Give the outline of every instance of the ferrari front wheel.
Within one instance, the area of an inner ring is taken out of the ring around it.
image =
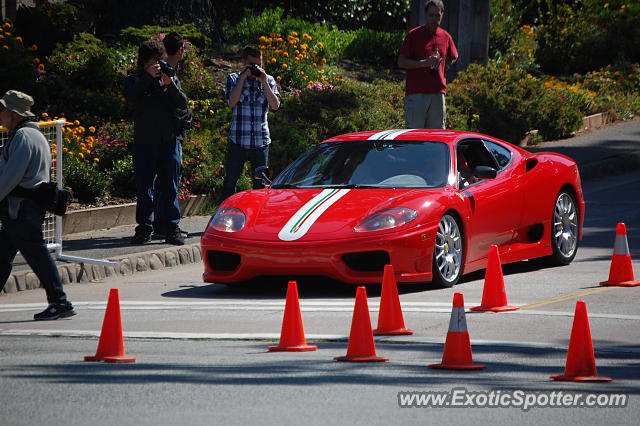
[[[433,257],[432,276],[433,274],[432,282],[439,287],[451,287],[456,284],[461,274],[463,255],[463,239],[459,224],[455,217],[449,214],[445,214],[439,222],[434,249]]]

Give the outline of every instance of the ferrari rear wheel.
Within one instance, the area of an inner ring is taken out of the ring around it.
[[[555,201],[551,227],[551,242],[553,254],[546,258],[548,264],[559,266],[566,265],[572,262],[577,252],[579,237],[579,214],[574,196],[568,191],[563,190],[559,194]]]
[[[432,282],[439,287],[451,287],[456,284],[460,276],[461,272],[463,256],[463,240],[459,224],[455,217],[449,214],[445,214],[439,222],[434,249],[432,273],[433,275]]]

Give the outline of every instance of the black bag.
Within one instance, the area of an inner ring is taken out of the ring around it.
[[[69,190],[63,189],[58,189],[56,182],[41,183],[37,188],[29,189],[18,186],[13,189],[9,195],[18,197],[27,198],[35,200],[47,211],[60,216],[65,215],[71,199],[71,194]]]

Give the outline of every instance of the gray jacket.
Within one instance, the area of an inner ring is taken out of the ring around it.
[[[9,215],[12,219],[16,219],[23,197],[6,196],[18,185],[24,188],[34,188],[43,183],[50,181],[51,156],[50,147],[45,137],[40,131],[37,122],[27,121],[22,123],[9,139],[0,155],[0,201],[7,198],[9,210]]]

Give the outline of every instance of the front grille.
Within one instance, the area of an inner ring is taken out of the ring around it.
[[[241,259],[240,255],[234,253],[221,251],[209,250],[207,253],[207,257],[209,264],[214,270],[223,271],[233,271],[239,266]]]
[[[383,271],[385,265],[390,264],[390,259],[388,253],[385,251],[371,251],[367,252],[361,252],[344,254],[342,258],[346,265],[353,270],[361,272],[368,272]]]

